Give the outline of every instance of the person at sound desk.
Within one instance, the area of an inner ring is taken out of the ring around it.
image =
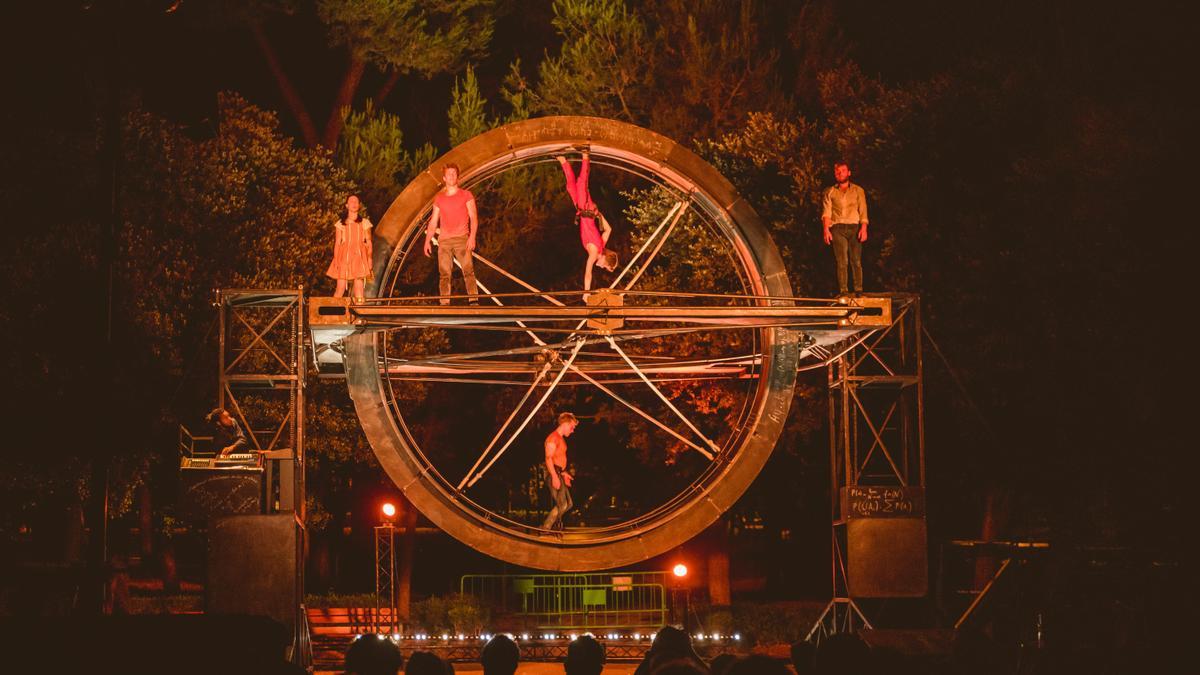
[[[212,426],[214,432],[213,443],[213,448],[217,452],[217,456],[222,458],[234,453],[249,451],[249,443],[236,420],[223,408],[218,407],[212,410],[205,418],[206,423]]]

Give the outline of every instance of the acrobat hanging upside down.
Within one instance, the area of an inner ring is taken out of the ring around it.
[[[588,186],[590,171],[590,159],[589,152],[586,148],[582,150],[582,164],[577,178],[565,155],[559,155],[557,158],[563,170],[568,193],[576,210],[576,221],[579,227],[581,242],[588,255],[584,271],[583,287],[585,292],[585,301],[592,285],[592,267],[596,266],[611,272],[617,267],[618,257],[615,251],[606,250],[606,245],[612,231],[611,226],[592,200]]]

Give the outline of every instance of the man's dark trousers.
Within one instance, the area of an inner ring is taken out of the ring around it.
[[[836,259],[839,293],[844,294],[848,292],[847,266],[849,265],[853,274],[854,292],[861,292],[863,288],[861,257],[862,243],[858,239],[859,224],[833,224],[830,229],[832,236],[832,245]]]

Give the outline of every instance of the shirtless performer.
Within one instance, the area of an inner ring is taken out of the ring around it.
[[[566,472],[567,460],[567,445],[565,438],[571,435],[579,423],[577,417],[569,412],[562,412],[557,419],[557,427],[547,436],[544,444],[545,454],[544,468],[546,481],[554,504],[542,526],[543,529],[561,529],[563,516],[573,505],[569,490],[572,483],[572,476]]]

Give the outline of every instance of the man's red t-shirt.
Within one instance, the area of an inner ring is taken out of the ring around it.
[[[465,236],[469,234],[469,216],[466,204],[474,199],[471,191],[459,188],[454,195],[447,195],[444,190],[439,192],[435,198],[434,204],[440,210],[440,218],[439,225],[443,239]]]

